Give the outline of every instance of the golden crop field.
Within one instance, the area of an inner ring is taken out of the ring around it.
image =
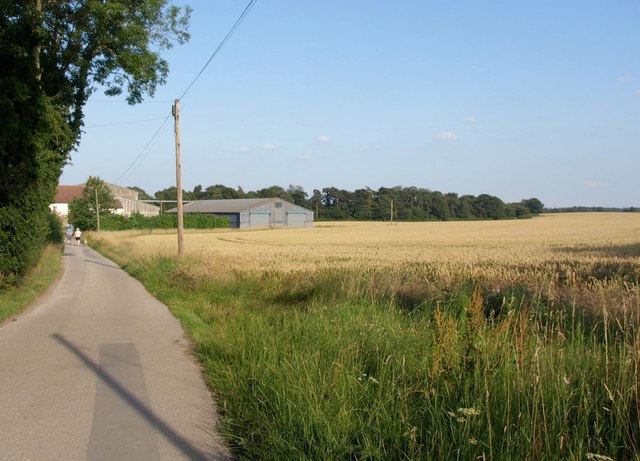
[[[591,263],[595,261],[623,261],[640,265],[640,213],[574,213],[570,214],[551,214],[528,220],[400,223],[368,222],[320,222],[310,229],[281,229],[210,231],[187,231],[185,238],[186,253],[212,262],[230,264],[237,270],[244,271],[280,270],[293,271],[339,267],[356,268],[375,267],[386,268],[419,264],[438,264],[462,266],[484,265],[509,267],[554,262]],[[139,254],[172,255],[176,253],[177,239],[173,233],[129,232],[116,238],[126,240],[128,249]]]
[[[383,272],[387,279],[403,279],[390,284],[395,286],[407,279],[436,279],[440,281],[456,278],[481,279],[495,286],[522,282],[535,291],[547,289],[549,284],[598,286],[625,283],[637,276],[640,265],[640,213],[569,213],[545,215],[529,220],[400,223],[372,222],[319,222],[311,229],[286,229],[187,231],[185,238],[186,255],[202,263],[191,267],[195,277],[227,277],[231,274],[255,276],[262,273],[303,274],[316,274],[338,269],[352,272]],[[120,247],[139,257],[176,255],[177,239],[174,232],[130,232],[102,235],[106,240],[117,239]]]

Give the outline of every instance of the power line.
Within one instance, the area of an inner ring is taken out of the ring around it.
[[[117,183],[126,176],[129,171],[133,172],[132,169],[138,160],[143,158],[143,154],[145,154],[150,148],[152,144],[157,138],[162,129],[164,128],[171,116],[169,113],[164,119],[162,123],[145,146],[134,160],[129,166],[113,183]]]
[[[182,94],[179,99],[183,99],[206,69],[217,55],[245,18],[257,0],[250,0],[245,8],[234,24],[204,65]],[[129,166],[113,183],[117,183],[126,176],[129,171],[133,171],[132,169],[138,160],[143,158],[143,154],[148,150],[162,129],[166,124],[171,114],[165,118],[160,126],[143,149]]]
[[[244,10],[230,30],[210,57],[206,63],[190,84],[188,86],[179,99],[182,100],[202,74],[236,30],[242,22],[253,6],[257,0],[250,0],[250,1]]]
[[[93,99],[89,100],[93,103],[125,103],[129,105],[127,101],[126,100],[110,99]],[[153,100],[151,101],[145,101],[137,102],[136,105],[147,104],[168,104],[173,103],[170,101]]]
[[[164,118],[162,117],[157,117],[155,118],[139,120],[124,122],[117,122],[105,124],[93,125],[87,126],[84,128],[96,128],[107,127],[123,125],[127,125],[147,122],[160,120],[164,120]]]

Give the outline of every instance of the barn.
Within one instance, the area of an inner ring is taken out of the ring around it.
[[[192,213],[211,214],[228,218],[230,228],[281,227],[313,227],[314,216],[312,211],[278,198],[258,198],[256,199],[236,199],[202,200],[194,201],[183,206],[183,213]],[[176,209],[172,209],[166,213],[176,213]]]

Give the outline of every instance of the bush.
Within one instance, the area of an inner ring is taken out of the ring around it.
[[[177,228],[177,216],[173,214],[166,214],[150,217],[146,217],[139,214],[135,214],[128,218],[121,215],[112,214],[101,217],[101,230],[132,230],[136,229],[141,230],[150,229],[172,229]],[[228,219],[212,215],[184,214],[184,227],[188,229],[203,229],[224,228],[228,228]]]
[[[64,237],[63,224],[59,216],[55,212],[50,212],[47,217],[48,221],[48,228],[49,234],[48,239],[51,243],[56,244],[62,244],[64,241]]]

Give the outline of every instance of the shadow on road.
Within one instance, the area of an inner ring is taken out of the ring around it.
[[[205,453],[193,446],[190,442],[175,431],[170,425],[153,413],[154,412],[142,402],[108,373],[103,370],[92,360],[88,357],[77,347],[63,336],[54,332],[52,337],[76,356],[108,386],[116,393],[132,408],[150,424],[162,433],[165,438],[174,446],[190,459],[195,461],[214,460],[224,461],[228,458]]]

